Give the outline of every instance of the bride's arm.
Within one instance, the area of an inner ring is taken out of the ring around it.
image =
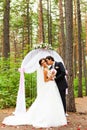
[[[44,71],[44,82],[48,82],[49,81],[53,79],[50,77],[48,77],[48,70],[46,69],[44,69],[43,73]]]

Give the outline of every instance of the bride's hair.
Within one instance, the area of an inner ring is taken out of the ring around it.
[[[42,67],[42,60],[47,61],[45,60],[47,59],[43,58],[39,60],[39,63]]]

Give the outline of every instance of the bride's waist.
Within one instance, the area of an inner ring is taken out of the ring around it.
[[[45,85],[55,85],[55,81],[51,80],[47,82],[44,82]]]

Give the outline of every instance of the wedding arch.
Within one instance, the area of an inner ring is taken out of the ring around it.
[[[59,62],[62,62],[64,64],[62,59],[60,55],[55,51],[51,49],[43,48],[38,48],[36,49],[35,49],[31,51],[25,56],[23,60],[20,68],[19,69],[20,75],[19,88],[17,97],[16,106],[14,114],[16,115],[17,113],[17,115],[23,113],[27,112],[26,111],[25,95],[25,84],[24,73],[32,73],[36,71],[37,71],[37,70],[39,66],[39,61],[41,58],[45,58],[47,56],[51,56],[55,58],[53,59]]]

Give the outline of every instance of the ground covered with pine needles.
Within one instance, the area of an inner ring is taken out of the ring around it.
[[[0,110],[0,130],[87,130],[87,97],[82,97],[84,98],[76,98],[75,100],[76,108],[77,112],[75,113],[68,113],[69,115],[67,118],[68,124],[65,126],[64,126],[57,128],[46,128],[42,129],[44,128],[37,129],[31,126],[6,126],[2,124],[2,121],[4,118],[5,117],[11,114],[13,114],[11,113],[15,110],[13,109],[6,109]]]

